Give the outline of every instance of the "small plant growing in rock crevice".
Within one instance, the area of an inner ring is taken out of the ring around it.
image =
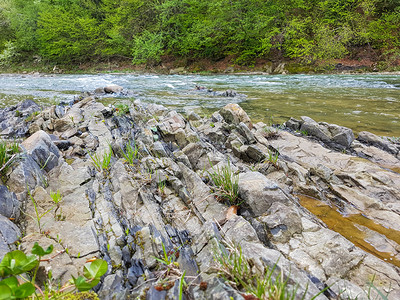
[[[1,175],[3,181],[8,169],[17,156],[18,153],[20,153],[20,147],[18,143],[16,142],[9,143],[5,141],[0,141],[0,177]]]
[[[124,158],[128,164],[133,165],[135,161],[135,160],[139,158],[139,148],[135,145],[137,144],[128,143],[125,148],[125,152],[122,148],[122,154]]]
[[[265,161],[274,165],[275,166],[277,166],[277,163],[279,155],[279,151],[274,151],[268,150],[268,157],[266,157]]]
[[[128,113],[129,111],[129,107],[128,105],[119,103],[120,104],[116,104],[115,107],[116,115],[118,116],[122,116]]]
[[[89,155],[92,160],[92,162],[94,166],[98,172],[107,172],[109,169],[113,152],[110,144],[109,149],[109,151],[105,151],[102,156],[98,155],[97,153],[93,154],[93,155],[89,153]]]
[[[277,263],[271,268],[267,268],[263,274],[260,273],[254,265],[253,261],[248,259],[243,255],[241,247],[232,243],[226,243],[226,248],[219,244],[219,249],[215,250],[214,254],[214,258],[218,265],[217,270],[220,276],[229,282],[233,283],[233,287],[244,293],[252,295],[262,300],[295,300],[297,295],[298,284],[292,287],[289,284],[289,277],[284,276],[283,271],[278,271]],[[324,292],[324,290],[310,299],[312,300]],[[305,299],[307,288],[302,297],[302,299]]]
[[[280,136],[279,132],[279,128],[278,128],[271,126],[264,126],[263,129],[263,134],[266,139],[275,139],[279,137]]]
[[[219,201],[225,202],[231,206],[234,205],[240,205],[243,201],[239,197],[239,176],[233,172],[229,160],[226,166],[220,167],[215,168],[212,166],[213,171],[208,173],[213,185],[213,189]]]

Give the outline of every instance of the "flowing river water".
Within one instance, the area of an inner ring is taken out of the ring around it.
[[[365,130],[380,135],[400,137],[400,75],[383,75],[379,74],[365,75],[172,75],[143,75],[99,74],[97,75],[0,75],[0,102],[2,106],[14,104],[25,99],[32,99],[41,103],[52,103],[63,100],[72,100],[75,94],[112,84],[117,84],[135,93],[128,99],[140,99],[145,102],[153,102],[176,108],[179,110],[190,109],[208,114],[219,109],[229,102],[237,102],[246,110],[254,121],[281,123],[292,117],[309,116],[315,120],[338,124],[353,129],[355,133]],[[208,93],[195,91],[196,85],[219,91],[231,89],[248,96],[246,97],[216,97]]]

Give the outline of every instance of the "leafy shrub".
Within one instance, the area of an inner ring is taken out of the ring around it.
[[[7,42],[6,42],[4,46],[4,50],[0,53],[0,66],[6,65],[15,61],[20,55],[17,50],[15,43],[9,41]]]
[[[161,60],[160,58],[163,53],[163,44],[162,35],[157,33],[153,33],[148,31],[146,31],[139,35],[134,37],[133,44],[134,45],[132,50],[133,60],[132,59],[133,64],[139,64],[146,63],[150,65],[155,65],[159,64]]]
[[[36,280],[36,276],[39,269],[41,258],[52,253],[53,249],[52,244],[45,250],[36,242],[31,251],[32,255],[27,256],[25,253],[19,250],[8,252],[4,257],[0,264],[0,295],[0,299],[20,299],[29,297],[35,293],[37,285]],[[85,265],[83,275],[76,278],[73,277],[67,284],[55,291],[50,290],[46,288],[44,292],[38,289],[44,299],[48,299],[50,295],[58,294],[58,297],[67,293],[71,293],[77,290],[82,291],[88,291],[99,283],[101,278],[109,268],[107,264],[104,260],[98,259]],[[29,276],[23,275],[28,272],[32,273],[32,279],[28,280]],[[70,291],[66,292],[69,288]]]
[[[40,12],[38,22],[38,37],[40,44],[41,54],[45,57],[49,58],[55,61],[83,61],[95,56],[97,52],[96,50],[102,40],[100,29],[98,22],[88,14],[74,6],[69,7],[67,11],[58,7],[52,7],[50,6]]]

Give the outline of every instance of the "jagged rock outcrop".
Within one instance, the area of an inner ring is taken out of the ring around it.
[[[380,288],[389,292],[389,299],[398,299],[400,287],[400,241],[396,238],[399,228],[400,173],[390,170],[399,170],[400,162],[391,149],[398,148],[398,144],[378,148],[355,141],[351,130],[330,124],[314,122],[305,118],[296,125],[285,125],[304,130],[313,135],[313,140],[278,129],[273,137],[267,134],[267,125],[260,123],[254,124],[238,104],[229,104],[209,119],[202,119],[192,114],[187,119],[177,112],[158,105],[133,102],[126,114],[105,106],[93,97],[87,97],[70,106],[59,106],[46,109],[35,117],[29,128],[32,136],[23,143],[27,151],[12,167],[8,175],[5,205],[4,216],[0,218],[0,255],[6,253],[20,234],[19,229],[7,218],[15,216],[15,207],[22,206],[26,215],[44,214],[39,223],[33,218],[27,217],[22,227],[27,233],[22,239],[22,248],[29,249],[36,240],[44,246],[54,244],[60,255],[45,264],[52,267],[54,278],[62,282],[79,273],[88,258],[95,256],[108,261],[109,269],[96,290],[101,299],[120,299],[142,297],[149,299],[176,299],[179,294],[179,280],[185,271],[185,281],[190,283],[185,292],[186,299],[245,299],[246,292],[238,286],[233,286],[218,275],[218,253],[228,253],[232,247],[240,248],[259,276],[274,268],[274,278],[283,273],[289,288],[296,289],[296,299],[310,299],[326,287],[331,287],[315,299],[340,296],[366,299],[369,278],[375,275]],[[213,186],[209,174],[228,165],[238,176],[238,194],[242,203],[236,216],[218,196],[218,187]],[[360,234],[358,240],[326,222],[313,207],[348,215],[364,215],[372,222],[356,223],[350,229]],[[63,199],[55,205],[52,196],[58,190]],[[170,273],[166,272],[159,260],[168,259]],[[324,147],[346,148],[351,155]],[[366,153],[380,154],[369,161]],[[393,235],[382,229],[391,228]]]

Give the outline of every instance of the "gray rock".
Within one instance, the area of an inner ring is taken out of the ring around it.
[[[181,74],[186,73],[186,71],[184,67],[177,67],[179,68],[171,69],[170,69],[169,73],[170,75]]]
[[[400,146],[397,147],[392,143],[372,133],[365,131],[361,131],[363,132],[360,132],[357,139],[362,142],[371,145],[375,146],[392,154],[396,155],[400,150]]]
[[[63,117],[65,118],[57,119],[54,122],[54,130],[58,132],[63,132],[73,127],[74,125],[73,121],[69,118]]]
[[[250,130],[253,127],[250,119],[247,114],[238,104],[234,104],[230,103],[220,110],[219,113],[224,119],[226,123],[232,123],[236,125],[239,125],[241,121],[242,122],[247,125],[247,126]]]
[[[206,151],[200,143],[191,143],[187,145],[182,151],[188,158],[193,168],[197,168],[196,167],[199,161],[199,158],[205,154],[207,152]]]
[[[271,235],[274,242],[287,243],[293,235],[293,234],[302,232],[302,224],[300,216],[298,212],[293,207],[289,206],[283,204],[278,202],[274,202],[268,210],[266,214],[258,218],[260,222],[265,224]]]
[[[276,183],[268,179],[262,174],[258,172],[248,172],[239,174],[239,194],[240,198],[244,200],[246,204],[251,209],[255,216],[259,216],[265,213],[271,206],[275,202],[288,203],[288,198],[282,191]]]
[[[299,130],[301,126],[301,122],[300,121],[293,118],[290,118],[287,122],[286,120],[285,126],[290,129],[295,131]]]
[[[260,162],[266,158],[266,156],[262,151],[257,145],[248,145],[250,146],[246,146],[244,154],[251,160],[249,161]]]
[[[317,137],[319,139],[324,142],[329,142],[330,140],[330,135],[328,129],[324,127],[319,125],[317,122],[310,118],[305,116],[302,116],[301,118],[303,122],[300,128],[301,131],[306,132],[310,135]]]
[[[101,95],[105,93],[104,87],[98,87],[100,88],[96,88],[94,91],[95,94],[100,94]]]
[[[242,122],[241,121],[237,127],[238,132],[244,137],[248,145],[249,144],[253,144],[256,142],[255,138],[253,134],[245,123]]]
[[[123,87],[118,85],[112,84],[111,85],[107,85],[109,86],[104,87],[104,91],[107,93],[121,93],[123,91]]]
[[[26,122],[26,118],[30,116],[34,113],[40,111],[40,107],[32,100],[26,100],[16,105],[2,109],[0,109],[0,135],[9,138],[18,137],[22,137],[26,136],[29,131],[29,123]]]
[[[0,261],[4,256],[5,254],[11,250],[11,245],[15,243],[20,237],[21,233],[18,227],[7,218],[1,215],[0,216]]]
[[[9,191],[6,186],[1,185],[0,188],[0,214],[8,218],[11,218],[18,219],[20,215],[20,203],[17,198],[15,194]]]
[[[206,290],[202,292],[197,286],[194,290],[194,299],[202,299],[223,300],[229,299],[232,300],[244,300],[245,298],[238,292],[228,285],[227,286],[221,278],[215,278],[210,281]]]
[[[196,113],[192,111],[188,114],[188,120],[191,121],[197,121],[201,119],[201,117]]]
[[[154,116],[162,116],[169,110],[165,106],[153,103],[151,103],[146,106],[148,107],[146,107],[150,114]]]
[[[32,157],[36,162],[39,166],[47,171],[49,171],[55,167],[58,163],[58,158],[60,157],[60,153],[57,147],[53,142],[50,137],[45,131],[39,131],[24,141],[21,145],[26,149],[28,154],[32,156]]]
[[[12,167],[12,171],[7,182],[8,188],[16,193],[26,193],[27,188],[32,191],[37,185],[44,186],[47,184],[47,179],[46,177],[38,165],[33,159],[32,157],[28,155],[16,166]]]
[[[168,157],[168,155],[164,148],[162,143],[159,141],[158,141],[153,144],[153,148],[152,151],[155,157]]]
[[[104,280],[102,287],[98,294],[101,299],[108,300],[122,300],[127,298],[128,291],[127,290],[124,286],[125,277],[120,269],[115,274],[111,274],[105,277]]]
[[[335,124],[330,124],[323,122],[317,123],[312,119],[308,117],[303,116],[301,118],[303,122],[300,128],[301,131],[306,131],[310,135],[314,136],[324,142],[332,142],[340,145],[346,148],[350,147],[350,146],[354,139],[354,135],[351,129],[347,128],[348,127],[339,126]]]

